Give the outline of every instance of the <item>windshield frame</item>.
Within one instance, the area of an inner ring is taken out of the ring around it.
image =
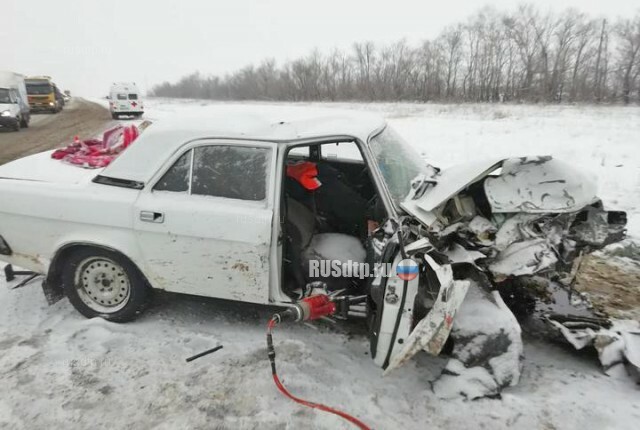
[[[422,175],[426,176],[430,176],[430,171],[427,163],[419,153],[396,131],[387,124],[384,128],[373,133],[368,137],[367,146],[372,158],[372,162],[380,178],[380,181],[386,192],[389,200],[396,211],[407,212],[402,209],[401,204],[410,196],[412,189],[411,182]],[[401,197],[396,188],[392,189],[389,178],[384,171],[389,169],[381,167],[380,153],[376,150],[376,142],[373,141],[386,132],[393,133],[397,143],[407,152],[414,153],[404,159],[416,167],[417,173],[411,179],[407,179],[406,191]]]

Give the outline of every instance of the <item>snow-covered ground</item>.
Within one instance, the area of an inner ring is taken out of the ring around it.
[[[124,325],[84,319],[64,300],[49,308],[36,284],[13,291],[0,278],[0,429],[74,428],[198,429],[213,428],[246,429],[353,428],[334,416],[300,407],[280,395],[272,382],[265,347],[265,325],[270,313],[268,309],[194,297],[159,294],[152,308],[137,322]],[[602,373],[596,356],[531,339],[525,339],[525,368],[519,385],[504,392],[501,400],[439,400],[430,390],[430,383],[439,373],[445,360],[423,356],[385,377],[369,357],[367,340],[360,325],[332,327],[284,326],[274,332],[281,378],[294,394],[344,409],[377,429],[398,428],[447,428],[636,429],[640,420],[640,388],[629,379],[608,377]],[[631,235],[640,239],[640,108],[547,106],[376,104],[308,104],[304,106],[374,111],[384,116],[435,165],[445,166],[492,155],[552,154],[583,167],[597,175],[605,205],[629,211]],[[147,118],[156,119],[226,109],[227,105],[206,102],[147,100]],[[219,344],[225,345],[221,351],[187,364],[184,358]],[[291,104],[253,104],[250,109],[289,110]]]

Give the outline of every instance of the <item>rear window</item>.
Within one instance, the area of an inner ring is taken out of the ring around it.
[[[120,100],[127,100],[127,94],[117,94],[117,99]]]
[[[128,96],[129,100],[136,100],[138,99],[138,95],[136,94],[129,94]]]

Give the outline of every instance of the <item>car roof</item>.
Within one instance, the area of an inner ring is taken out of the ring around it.
[[[311,140],[321,140],[325,138],[356,139],[366,142],[371,135],[385,128],[385,121],[377,116],[348,111],[338,112],[332,109],[321,113],[316,109],[287,109],[283,112],[264,110],[258,113],[225,109],[223,111],[200,117],[176,118],[157,121],[150,125],[130,147],[101,172],[101,176],[144,183],[148,182],[166,161],[186,144],[194,140],[205,139],[219,139],[265,141],[286,144]]]
[[[123,90],[136,91],[138,91],[138,86],[134,83],[115,83],[111,85],[110,90],[111,92]]]

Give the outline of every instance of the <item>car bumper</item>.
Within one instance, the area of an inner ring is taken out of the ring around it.
[[[13,127],[18,123],[18,119],[15,117],[11,117],[13,116],[6,117],[0,116],[0,126],[7,127]]]
[[[33,111],[48,111],[55,110],[58,106],[54,103],[53,105],[49,104],[49,102],[43,102],[41,103],[30,103],[30,110]]]

